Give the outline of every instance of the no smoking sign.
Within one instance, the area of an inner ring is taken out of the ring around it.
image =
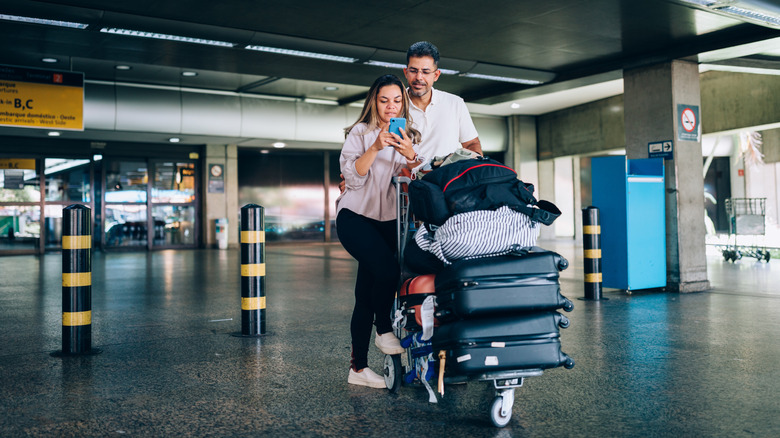
[[[677,104],[678,126],[678,140],[685,141],[699,141],[699,107],[693,105]]]

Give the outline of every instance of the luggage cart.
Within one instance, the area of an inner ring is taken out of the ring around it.
[[[424,370],[419,369],[425,358],[432,352],[432,348],[421,347],[417,339],[421,332],[406,328],[404,325],[394,324],[394,334],[401,340],[406,352],[398,355],[385,355],[383,372],[386,384],[391,393],[397,392],[403,383],[412,384],[415,380],[424,384],[421,380],[437,374],[433,366]],[[470,380],[491,382],[496,392],[489,411],[492,423],[497,427],[505,427],[510,421],[515,398],[515,389],[522,387],[525,378],[543,375],[543,369],[522,369],[480,374],[475,376],[464,376],[444,377],[444,384],[462,383]],[[408,192],[403,187],[411,182],[410,177],[399,176],[392,178],[396,189],[397,235],[398,260],[403,272],[403,252],[415,229],[410,212]],[[399,294],[396,294],[393,311],[394,316],[400,309]],[[574,364],[571,360],[564,367],[572,368]],[[404,279],[399,280],[399,291]]]
[[[770,258],[770,253],[763,244],[763,238],[765,234],[765,210],[766,198],[729,198],[725,200],[726,211],[729,218],[729,236],[727,246],[722,252],[725,261],[735,262],[745,256],[769,262]],[[753,236],[750,245],[739,246],[738,239],[739,235],[746,236]],[[757,240],[761,240],[762,246],[757,245]]]

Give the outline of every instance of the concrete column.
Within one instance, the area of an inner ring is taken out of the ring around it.
[[[520,179],[525,182],[533,184],[535,189],[534,195],[538,199],[545,199],[555,203],[555,183],[554,160],[549,160],[542,162],[538,161],[537,146],[536,116],[510,116],[510,144],[506,156],[506,164],[516,170]],[[551,226],[541,225],[540,240],[551,240],[556,238],[555,223]]]
[[[538,188],[537,147],[536,118],[532,116],[510,116],[511,140],[507,153],[507,164],[518,172],[519,178],[525,182],[531,183]],[[536,194],[538,196],[538,190]]]
[[[574,205],[573,207],[574,235],[575,242],[579,243],[583,242],[583,234],[582,232],[583,220],[581,212],[583,208],[588,207],[582,205],[582,195],[581,191],[582,187],[581,180],[581,161],[580,157],[572,157],[573,177]]]
[[[203,173],[203,191],[204,195],[202,217],[202,222],[206,228],[204,235],[204,243],[207,248],[216,247],[215,220],[219,218],[228,218],[228,231],[229,247],[238,249],[239,235],[239,218],[237,160],[237,145],[207,145]],[[223,191],[209,191],[209,173],[213,164],[222,165],[224,184]]]
[[[537,199],[545,199],[555,203],[555,183],[554,160],[544,160],[538,162],[538,184],[535,184],[536,190],[536,195]],[[549,226],[541,225],[540,240],[554,240],[556,237],[555,223]],[[560,216],[556,221],[561,220]]]
[[[667,265],[667,290],[683,292],[703,291],[709,288],[706,265],[703,184],[703,162],[700,133],[697,141],[684,141],[679,139],[678,104],[701,107],[698,64],[677,60],[671,62],[624,71],[624,112],[627,159],[648,158],[648,143],[667,140],[674,140],[673,157],[665,160]],[[699,134],[701,124],[699,119]]]
[[[545,199],[549,200],[556,204],[561,212],[561,216],[554,222],[555,233],[556,237],[569,237],[574,238],[575,234],[575,217],[574,200],[575,196],[574,189],[574,181],[575,177],[572,157],[561,157],[553,160],[554,176],[555,181],[554,188],[554,197]]]

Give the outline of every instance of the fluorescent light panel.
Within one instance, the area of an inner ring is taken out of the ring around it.
[[[253,50],[271,53],[294,56],[309,58],[326,60],[349,63],[353,63],[357,61],[357,58],[356,58],[311,52],[265,46],[251,45],[247,45],[245,49]]]
[[[0,19],[10,21],[22,22],[26,23],[46,25],[79,29],[87,29],[88,24],[74,22],[54,20],[12,15],[0,14]]]
[[[369,60],[364,63],[364,64],[369,65],[388,68],[392,68],[401,69],[406,68],[406,65],[397,63],[379,61]]]
[[[716,3],[716,0],[680,0],[686,3],[689,3],[698,5],[708,7]]]
[[[369,65],[390,68],[402,69],[406,68],[406,65],[397,63],[387,62],[381,61],[369,60],[363,63],[366,65]],[[442,74],[449,75],[456,75],[460,73],[459,71],[440,68],[438,69]]]
[[[762,2],[756,1],[722,0],[679,0],[680,2],[692,5],[704,10],[717,13],[734,18],[755,22],[759,22],[767,24],[774,27],[780,27],[780,17],[763,12],[761,12]],[[759,9],[749,9],[754,5]]]
[[[738,7],[732,6],[722,7],[716,10],[729,14],[737,15],[741,17],[758,21],[762,21],[771,24],[775,26],[780,26],[780,18],[762,13]]]
[[[490,75],[471,73],[465,73],[460,76],[478,79],[482,79],[495,81],[515,83],[530,85],[538,85],[544,83],[537,80],[533,80],[507,77]]]
[[[233,43],[221,41],[196,38],[174,35],[165,34],[134,30],[115,28],[102,28],[100,32],[120,35],[156,39],[175,41],[223,47],[234,47]]]

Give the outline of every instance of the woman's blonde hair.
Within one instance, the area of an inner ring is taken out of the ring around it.
[[[394,85],[398,86],[402,92],[403,100],[403,105],[399,115],[407,120],[407,125],[405,129],[407,136],[411,138],[413,144],[419,144],[421,137],[420,132],[412,127],[412,120],[409,109],[410,103],[408,93],[400,79],[396,75],[388,74],[380,77],[375,81],[369,90],[359,119],[354,123],[345,129],[345,138],[355,126],[361,123],[365,123],[368,127],[365,133],[371,132],[380,126],[380,120],[377,108],[376,100],[380,89],[385,86]]]

